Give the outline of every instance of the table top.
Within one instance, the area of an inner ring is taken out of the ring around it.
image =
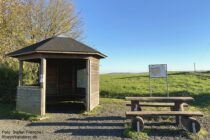
[[[172,115],[179,116],[181,115],[186,116],[202,116],[204,115],[200,112],[196,112],[180,111],[126,111],[126,115],[131,116],[135,115],[136,116],[152,116],[150,115],[157,116],[162,116],[160,115],[169,116],[174,116]]]
[[[138,101],[151,102],[151,101],[158,102],[162,102],[166,101],[171,102],[177,102],[175,101],[184,102],[191,101],[195,100],[191,97],[125,97],[126,100],[134,101]]]

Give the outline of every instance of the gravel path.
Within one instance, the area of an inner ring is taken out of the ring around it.
[[[101,101],[101,106],[96,110],[97,114],[88,115],[81,114],[75,110],[83,106],[80,104],[73,106],[71,104],[64,107],[63,105],[57,105],[56,111],[53,111],[52,106],[48,106],[49,114],[50,118],[46,120],[35,122],[16,120],[0,120],[0,139],[4,138],[13,139],[27,139],[52,140],[87,140],[98,139],[102,140],[105,139],[120,140],[124,140],[128,139],[123,136],[125,118],[124,116],[125,110],[129,110],[129,108],[125,106],[125,102],[121,101],[107,101],[107,98],[106,101]],[[151,125],[146,126],[150,132],[149,135],[150,139],[172,140],[175,139],[187,139],[183,137],[183,131],[175,127],[171,126],[163,126],[159,126]],[[210,130],[210,117],[203,117],[200,121],[207,130]],[[67,107],[69,111],[70,109],[73,112],[63,113]]]

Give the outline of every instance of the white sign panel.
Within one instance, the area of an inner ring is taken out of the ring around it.
[[[86,69],[80,69],[82,70],[78,70],[77,73],[77,87],[80,88],[86,88],[86,83],[87,79],[86,76],[87,78],[86,73]]]
[[[167,65],[165,64],[158,64],[154,65],[149,65],[149,73],[151,78],[166,78],[167,76]]]

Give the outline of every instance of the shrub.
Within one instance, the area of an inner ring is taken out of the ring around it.
[[[16,68],[14,67],[12,68],[5,65],[1,65],[0,68],[0,97],[2,101],[2,102],[7,103],[13,103],[15,102],[16,88],[18,84],[18,72]]]
[[[18,72],[19,74],[18,63],[14,61],[7,64],[0,64],[0,101],[4,103],[15,103],[17,87],[18,85]],[[23,84],[26,85],[36,85],[38,81],[38,75],[36,74],[38,71],[38,69],[37,64],[29,63],[31,64],[28,63],[24,64],[23,79]]]

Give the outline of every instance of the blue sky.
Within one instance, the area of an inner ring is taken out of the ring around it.
[[[148,71],[148,64],[168,64],[168,69],[172,71],[175,70],[193,70],[193,63],[195,62],[198,70],[210,70],[210,0],[129,0],[93,0],[89,1],[85,0],[74,0],[77,12],[80,12],[81,19],[84,23],[84,38],[83,42],[99,50],[108,56],[106,59],[102,60],[100,65],[101,73],[118,72],[144,72]]]

